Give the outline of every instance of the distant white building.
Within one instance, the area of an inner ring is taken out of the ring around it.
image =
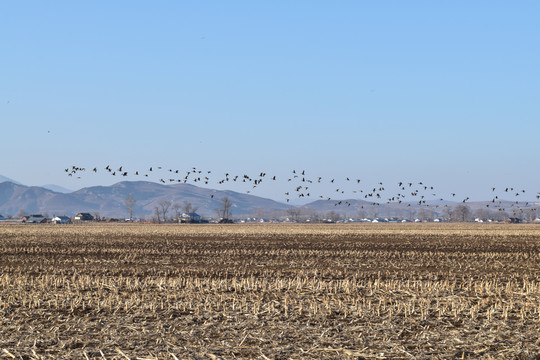
[[[56,224],[66,224],[71,223],[71,221],[70,217],[66,216],[56,216],[52,218],[51,221]]]

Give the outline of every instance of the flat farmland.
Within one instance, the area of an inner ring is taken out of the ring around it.
[[[465,224],[191,225],[90,224],[86,225],[0,225],[0,359],[256,359],[299,359],[320,358],[343,359],[540,359],[540,225]]]

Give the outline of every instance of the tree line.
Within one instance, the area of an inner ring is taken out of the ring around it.
[[[168,222],[172,221],[177,223],[180,219],[182,214],[188,214],[195,213],[199,208],[188,201],[184,201],[181,203],[174,203],[169,200],[161,200],[154,208],[152,220],[157,223]],[[233,204],[229,198],[226,196],[220,200],[220,207],[215,209],[218,218],[226,221],[232,220],[232,215],[231,208]],[[133,219],[133,212],[136,201],[132,194],[129,194],[124,203],[128,211],[130,219]],[[171,209],[173,214],[169,216]]]

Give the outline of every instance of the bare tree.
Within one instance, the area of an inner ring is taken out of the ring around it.
[[[443,210],[442,214],[444,222],[445,221],[451,221],[453,217],[453,212],[452,208],[448,207],[445,207]]]
[[[183,203],[183,207],[182,209],[184,213],[188,214],[196,212],[198,209],[198,207],[191,205],[193,204],[187,201],[184,201]]]
[[[537,213],[536,215],[537,209],[535,208],[529,208],[526,214],[526,220],[529,222],[533,222],[537,217]]]
[[[160,211],[159,207],[155,206],[157,207],[154,207],[154,214],[157,221],[159,223],[161,222],[160,215]]]
[[[177,203],[174,203],[172,206],[173,209],[175,213],[175,221],[179,221],[180,217],[180,213],[181,205]]]
[[[417,217],[420,221],[424,222],[426,221],[428,217],[427,213],[425,209],[422,208],[417,211]]]
[[[216,209],[219,218],[220,217],[223,221],[224,222],[228,222],[230,219],[232,214],[230,208],[232,207],[232,203],[229,198],[226,196],[221,199],[221,208]]]
[[[167,213],[172,204],[172,202],[168,200],[163,200],[158,203],[161,209],[161,213],[163,218],[163,221],[166,222],[167,220]]]
[[[501,211],[503,210],[499,211],[498,211],[493,214],[493,219],[497,221],[503,221],[509,217],[509,214],[505,211]]]
[[[523,209],[521,208],[514,208],[512,212],[512,217],[519,219],[520,221],[523,220]]]
[[[300,214],[300,209],[296,208],[291,208],[286,210],[287,214],[288,215],[290,220],[295,222],[298,221]]]
[[[95,221],[99,221],[101,220],[100,213],[99,211],[94,211],[93,214]]]
[[[308,214],[309,219],[314,222],[320,222],[321,218],[321,216],[317,211],[313,210]]]
[[[133,209],[136,202],[135,198],[131,195],[133,194],[129,194],[125,200],[124,203],[128,211],[130,221],[133,217]]]
[[[537,208],[533,208],[529,210],[529,216],[528,220],[532,222],[535,221],[538,217],[538,210]]]
[[[331,221],[334,222],[338,222],[340,220],[340,216],[336,211],[332,210],[326,214],[326,218]]]
[[[27,215],[27,214],[26,210],[22,209],[20,209],[16,216],[17,218],[21,218]]]
[[[465,205],[458,205],[453,209],[452,214],[452,220],[456,221],[461,222],[469,221],[471,216],[471,211],[469,207]]]
[[[266,214],[265,208],[257,208],[256,210],[255,208],[254,214],[253,214],[255,218],[260,219],[266,218],[265,217],[265,212]]]
[[[369,217],[373,219],[377,218],[378,216],[378,209],[376,209],[374,205],[371,205],[370,209],[369,210]]]

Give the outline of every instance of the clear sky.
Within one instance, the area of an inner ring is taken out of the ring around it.
[[[282,192],[287,190],[286,180],[293,169],[326,179],[360,178],[364,184],[422,181],[435,186],[443,197],[454,191],[473,200],[489,199],[491,186],[526,189],[529,200],[540,188],[539,146],[540,132],[540,1],[53,1],[20,1],[0,2],[0,174],[29,185],[57,184],[72,189],[96,185],[108,185],[123,180],[138,180],[137,176],[113,177],[101,170],[108,165],[134,171],[158,166],[185,171],[193,167],[219,173],[277,175],[281,183],[259,188],[255,194],[283,201]],[[100,169],[97,174],[86,172],[80,179],[66,176],[64,169],[73,165]],[[243,190],[230,184],[209,184],[211,188]],[[332,192],[334,184],[327,184],[327,191]]]

